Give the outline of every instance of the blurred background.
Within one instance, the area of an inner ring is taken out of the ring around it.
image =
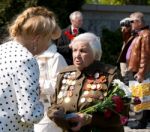
[[[16,16],[18,14],[23,10],[28,7],[33,6],[44,6],[53,11],[54,11],[57,17],[57,20],[61,28],[64,28],[70,24],[69,18],[69,14],[74,11],[76,10],[80,10],[83,14],[84,18],[84,22],[83,27],[86,30],[94,33],[101,38],[103,52],[102,61],[105,60],[106,63],[115,64],[122,46],[122,36],[120,30],[120,20],[124,18],[124,17],[128,17],[130,13],[137,11],[139,11],[143,12],[146,17],[146,22],[149,26],[150,20],[150,9],[149,11],[150,0],[0,0],[0,43],[2,43],[8,35],[7,31],[7,27],[8,25]]]

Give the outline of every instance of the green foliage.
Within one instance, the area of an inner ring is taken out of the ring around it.
[[[150,5],[150,0],[87,0],[85,1],[89,4],[95,4],[110,5]]]
[[[105,29],[102,30],[102,35],[101,40],[103,52],[102,56],[102,60],[103,62],[111,64],[116,65],[117,59],[121,50],[122,44],[122,35],[120,29],[118,29],[115,31],[111,31],[105,28]]]
[[[69,14],[74,11],[77,10],[81,10],[81,6],[85,3],[85,0],[61,0],[63,1],[57,0],[1,0],[0,3],[0,34],[2,34],[1,37],[0,42],[3,37],[2,36],[2,35],[6,36],[6,27],[7,25],[12,19],[26,8],[33,6],[44,6],[48,8],[53,11],[56,15],[59,21],[58,21],[61,27],[62,28],[66,27],[69,23]]]

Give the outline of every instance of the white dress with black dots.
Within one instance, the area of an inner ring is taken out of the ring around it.
[[[33,132],[33,124],[38,122],[43,116],[44,111],[43,106],[43,105],[39,100],[39,70],[38,65],[36,60],[30,52],[24,47],[20,44],[15,41],[10,41],[1,45],[0,46],[0,132]]]

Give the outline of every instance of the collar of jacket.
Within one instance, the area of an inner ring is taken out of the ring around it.
[[[145,26],[139,29],[135,30],[134,29],[131,33],[131,35],[136,36],[140,35],[138,33],[143,30],[148,29],[149,29],[149,26],[147,26],[149,25]]]
[[[82,73],[86,74],[86,75],[90,76],[95,74],[95,72],[100,72],[105,73],[114,74],[114,73],[117,69],[118,68],[111,65],[102,63],[103,62],[98,61],[94,61],[94,62],[82,71],[81,71],[78,69],[73,65],[68,66],[61,71],[60,70],[60,75],[62,72],[62,74],[66,72],[76,72],[76,78],[79,78]]]
[[[117,67],[115,67],[111,65],[102,63],[103,62],[98,61],[94,61],[91,65],[88,66],[90,67],[85,68],[83,71],[84,73],[88,75],[92,75],[96,73],[97,72],[107,73],[112,74],[116,71]]]

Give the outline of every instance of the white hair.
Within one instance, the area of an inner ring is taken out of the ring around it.
[[[75,42],[80,41],[85,42],[85,44],[89,44],[90,48],[91,47],[94,57],[95,60],[100,60],[102,55],[102,50],[101,46],[100,37],[99,37],[92,33],[88,32],[81,34],[76,37],[72,40],[71,45],[76,45],[77,43]]]
[[[133,21],[133,19],[129,17],[125,17],[127,18],[123,18],[120,22],[120,24],[126,21]]]
[[[71,13],[69,17],[71,21],[72,20],[73,20],[77,18],[83,18],[83,16],[81,12],[79,11],[75,11]]]
[[[142,23],[145,24],[144,18],[144,14],[141,12],[135,12],[130,14],[130,18],[134,19],[132,20],[137,20]]]

